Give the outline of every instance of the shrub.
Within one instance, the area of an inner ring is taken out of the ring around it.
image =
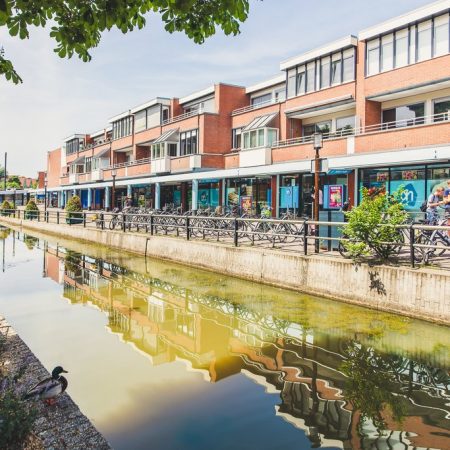
[[[75,195],[75,196],[71,197],[68,201],[65,208],[66,213],[66,218],[69,224],[70,223],[77,223],[82,220],[82,214],[81,216],[82,208],[81,202],[79,197]]]
[[[342,228],[343,236],[349,240],[342,243],[350,256],[355,260],[363,256],[374,255],[384,261],[388,260],[393,256],[397,255],[404,240],[402,232],[395,227],[406,223],[408,216],[401,202],[401,198],[402,188],[391,195],[387,195],[384,190],[368,189],[363,188],[362,195],[362,202],[350,211],[345,214],[348,221],[346,225]]]
[[[12,389],[8,389],[0,395],[0,448],[5,449],[12,449],[23,448],[22,444],[30,433],[37,414],[35,409],[29,407]]]
[[[27,204],[25,208],[25,218],[28,219],[32,219],[37,217],[39,209],[34,200],[30,200]]]
[[[3,216],[8,216],[12,213],[10,212],[5,210],[10,210],[14,209],[12,205],[6,200],[4,200],[2,204],[0,206],[0,214]]]

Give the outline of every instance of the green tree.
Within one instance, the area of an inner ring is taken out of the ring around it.
[[[1,179],[3,179],[5,171],[3,166],[0,166],[0,181],[4,181]]]
[[[404,209],[401,200],[402,188],[391,195],[387,195],[385,191],[369,190],[364,188],[362,191],[362,200],[360,204],[346,213],[347,223],[342,229],[343,236],[349,240],[342,242],[350,257],[356,260],[363,256],[374,255],[384,261],[398,254],[403,242],[403,235],[397,227],[406,223],[408,219],[407,213]]]
[[[12,175],[7,178],[7,188],[12,189],[20,189],[22,186],[19,177],[16,175]]]
[[[141,29],[146,25],[146,16],[149,12],[158,14],[165,25],[165,30],[171,33],[176,31],[183,32],[196,43],[203,43],[205,39],[215,34],[217,28],[221,28],[226,35],[237,35],[240,30],[240,24],[246,20],[249,12],[249,0],[129,0],[125,1],[105,0],[32,0],[28,1],[18,0],[0,0],[0,27],[6,27],[10,35],[22,39],[28,39],[30,26],[45,27],[49,21],[51,25],[50,35],[57,43],[54,51],[62,58],[70,58],[75,54],[85,62],[91,59],[90,50],[99,44],[102,32],[116,28],[126,33],[136,28]],[[4,49],[0,48],[0,74],[17,84],[22,82],[11,61],[5,57]]]

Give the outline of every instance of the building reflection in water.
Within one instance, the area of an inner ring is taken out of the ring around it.
[[[207,380],[214,383],[237,373],[242,373],[265,387],[267,392],[280,394],[280,402],[275,412],[278,416],[306,433],[313,448],[326,447],[377,449],[449,448],[449,403],[448,347],[429,353],[383,350],[386,346],[385,337],[371,332],[354,332],[338,325],[334,328],[320,328],[310,325],[306,314],[294,322],[252,310],[251,305],[234,302],[229,298],[212,295],[152,275],[139,273],[100,259],[93,258],[68,250],[48,246],[44,258],[44,274],[63,286],[64,297],[74,303],[91,303],[107,313],[109,329],[148,357],[153,365],[165,364],[178,359],[185,360],[192,369],[201,371]]]

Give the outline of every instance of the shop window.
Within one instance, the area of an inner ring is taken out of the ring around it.
[[[360,192],[363,187],[369,189],[376,189],[380,191],[386,191],[389,180],[389,168],[381,168],[379,169],[365,169],[361,171],[360,178]]]
[[[390,174],[389,191],[391,194],[397,191],[401,188],[402,189],[401,198],[404,208],[407,210],[419,211],[421,205],[425,200],[426,196],[425,189],[425,168],[418,166],[414,167],[402,167],[391,169]]]
[[[383,110],[382,115],[383,129],[407,127],[410,126],[419,125],[424,123],[424,110],[425,106],[423,102],[411,105],[401,106],[394,108]]]
[[[441,187],[447,188],[447,181],[450,180],[450,165],[445,166],[441,166],[429,167],[427,171],[427,176],[428,180],[427,187],[427,197],[436,190],[437,187]]]
[[[446,98],[448,99],[443,99],[435,100],[433,105],[433,109],[434,121],[436,122],[441,121],[450,120],[450,98]]]

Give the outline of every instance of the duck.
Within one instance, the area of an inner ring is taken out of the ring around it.
[[[37,398],[44,401],[48,405],[52,405],[56,402],[55,398],[62,394],[67,388],[68,384],[67,379],[60,373],[69,373],[60,366],[54,368],[50,377],[41,381],[38,383],[28,391],[24,398],[27,399]]]

